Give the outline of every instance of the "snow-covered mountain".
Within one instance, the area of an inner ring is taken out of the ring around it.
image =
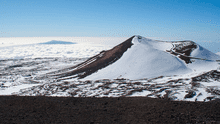
[[[191,41],[174,41],[176,42],[157,41],[153,40],[139,36],[134,36],[120,44],[109,50],[100,52],[101,53],[78,65],[71,68],[68,72],[57,73],[54,75],[50,75],[59,79],[67,77],[68,78],[76,78],[88,80],[109,79],[125,78],[126,79],[139,79],[156,77],[161,76],[165,76],[180,75],[190,73],[194,71],[200,72],[217,69],[218,65],[216,61],[220,60],[220,56],[217,55],[211,52],[199,45]]]
[[[174,100],[199,101],[207,101],[220,98],[220,57],[192,41],[159,41],[153,40],[139,36],[133,36],[109,50],[104,50],[92,57],[83,59],[77,58],[45,58],[9,60],[4,60],[0,61],[0,82],[1,86],[0,95],[29,95],[33,96],[37,95],[56,96],[91,97],[118,97],[123,96],[127,97],[136,96],[144,96],[158,98],[166,98]]]

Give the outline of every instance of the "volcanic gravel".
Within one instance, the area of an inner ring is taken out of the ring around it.
[[[80,97],[56,97],[34,96],[0,96],[0,122],[5,124],[10,123],[70,123],[91,124],[102,123],[107,124],[118,123],[122,124],[135,123],[178,123],[197,123],[216,124],[220,124],[220,100],[217,100],[209,102],[197,102],[175,101],[171,101],[168,99],[157,99],[145,97],[124,97],[110,98]]]

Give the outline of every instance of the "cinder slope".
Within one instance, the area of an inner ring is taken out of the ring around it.
[[[219,56],[205,49],[199,45],[192,41],[173,41],[169,42],[165,41],[157,41],[149,39],[139,36],[133,36],[128,39],[120,44],[109,50],[100,52],[99,54],[90,58],[87,61],[67,69],[69,71],[61,70],[46,75],[59,80],[64,80],[74,78],[87,80],[110,79],[122,78],[133,79],[139,79],[156,77],[161,76],[179,75],[189,73],[195,70],[206,71],[217,69],[218,63],[217,65],[216,60],[220,58]]]
[[[63,78],[71,76],[69,77],[72,78],[83,78],[99,70],[100,69],[104,68],[109,65],[113,63],[118,60],[122,56],[125,51],[133,45],[131,42],[134,37],[133,35],[132,37],[131,37],[122,43],[109,50],[100,52],[98,55],[92,57],[86,61],[82,63],[71,68],[70,67],[71,71],[58,74],[52,75],[50,76],[54,76],[57,78]]]

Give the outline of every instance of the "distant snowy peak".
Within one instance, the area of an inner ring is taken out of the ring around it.
[[[215,53],[220,56],[220,52]]]
[[[44,43],[38,43],[41,44],[76,44],[72,42],[63,41],[51,40],[53,41],[49,41]]]

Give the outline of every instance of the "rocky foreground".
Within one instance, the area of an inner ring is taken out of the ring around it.
[[[166,76],[161,76],[153,78],[148,78],[136,80],[132,80],[126,79],[121,78],[113,80],[106,79],[98,80],[87,80],[83,81],[71,79],[63,79],[65,80],[50,78],[52,77],[45,77],[46,74],[58,70],[62,69],[61,71],[68,71],[69,67],[77,64],[87,59],[86,58],[82,59],[76,58],[41,58],[37,59],[9,60],[0,61],[0,95],[8,95],[31,96],[54,96],[77,97],[128,97],[139,96],[155,98],[168,98],[172,100],[182,101],[208,101],[218,99],[220,98],[220,70],[213,70],[206,72],[195,74],[184,75]]]
[[[96,98],[90,97],[85,98],[81,97],[76,98],[74,97],[35,97],[25,96],[27,97],[19,96],[0,96],[0,122],[5,124],[10,123],[81,123],[90,124],[103,123],[107,124],[118,123],[122,124],[127,123],[167,123],[171,124],[184,123],[197,123],[216,124],[220,124],[220,101],[216,100],[209,102],[194,102],[174,101],[170,101],[166,99],[157,99],[145,97],[136,97],[100,98]]]

